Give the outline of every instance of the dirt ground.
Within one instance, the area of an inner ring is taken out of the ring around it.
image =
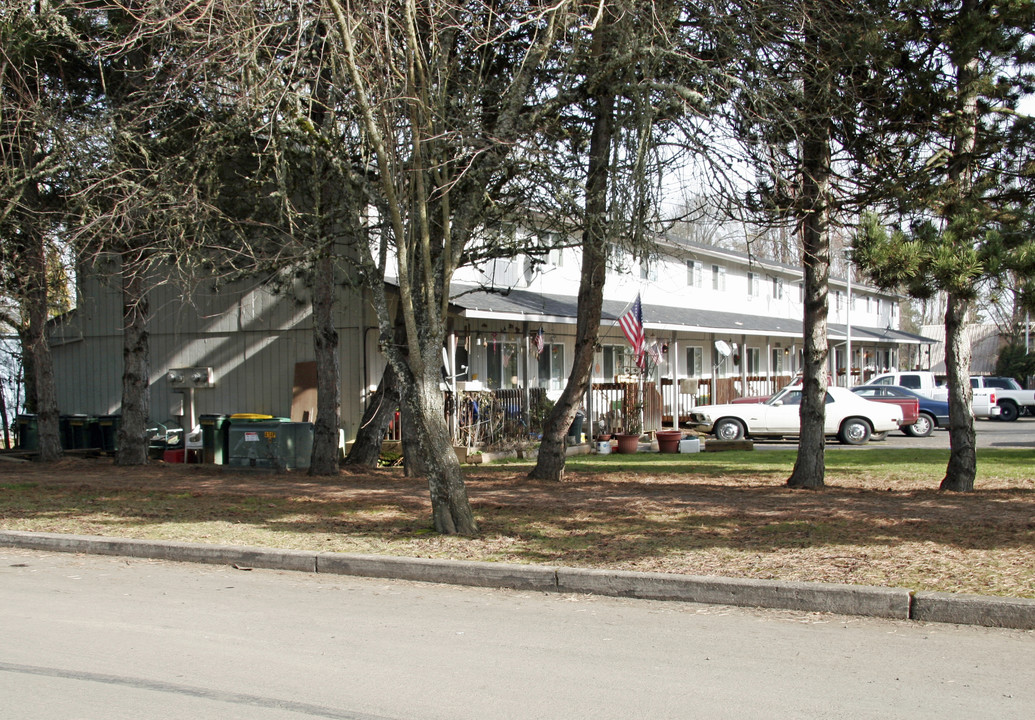
[[[987,481],[981,492],[963,495],[938,492],[930,479],[837,477],[836,485],[815,493],[784,488],[782,474],[708,474],[704,475],[569,471],[563,484],[527,480],[527,466],[475,467],[466,473],[468,492],[482,533],[476,538],[442,537],[430,531],[430,502],[425,481],[405,477],[400,469],[344,470],[335,478],[313,478],[304,474],[233,470],[214,466],[153,464],[145,467],[119,468],[108,458],[69,458],[53,465],[0,462],[0,527],[5,528],[387,554],[716,575],[880,585],[1035,598],[1035,488]]]

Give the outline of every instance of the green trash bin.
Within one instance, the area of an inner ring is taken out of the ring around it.
[[[202,431],[203,462],[211,464],[228,464],[229,458],[229,440],[230,416],[218,414],[202,414],[199,418]]]
[[[96,421],[98,442],[102,451],[108,453],[115,453],[117,449],[118,432],[120,427],[121,417],[120,415],[99,416]]]
[[[59,418],[59,431],[60,443],[63,450],[73,449],[75,447],[71,422],[75,416],[61,415]]]
[[[33,414],[24,414],[16,416],[17,449],[21,450],[35,452],[39,450],[39,436],[37,416]]]

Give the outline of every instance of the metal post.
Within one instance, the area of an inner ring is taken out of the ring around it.
[[[850,388],[853,386],[852,373],[852,340],[851,336],[852,330],[851,320],[852,298],[852,265],[847,249],[845,253],[846,263],[847,291],[846,324],[846,387]]]

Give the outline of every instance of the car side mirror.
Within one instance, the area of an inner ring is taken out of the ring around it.
[[[779,407],[783,405],[784,404],[782,400],[776,400],[771,404],[775,407]]]

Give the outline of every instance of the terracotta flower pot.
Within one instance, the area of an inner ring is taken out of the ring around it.
[[[638,452],[639,442],[639,434],[620,434],[616,436],[617,442],[617,452],[621,454],[630,454]]]
[[[655,433],[658,442],[659,452],[666,453],[677,453],[680,440],[682,439],[682,432],[677,430],[660,430]]]

